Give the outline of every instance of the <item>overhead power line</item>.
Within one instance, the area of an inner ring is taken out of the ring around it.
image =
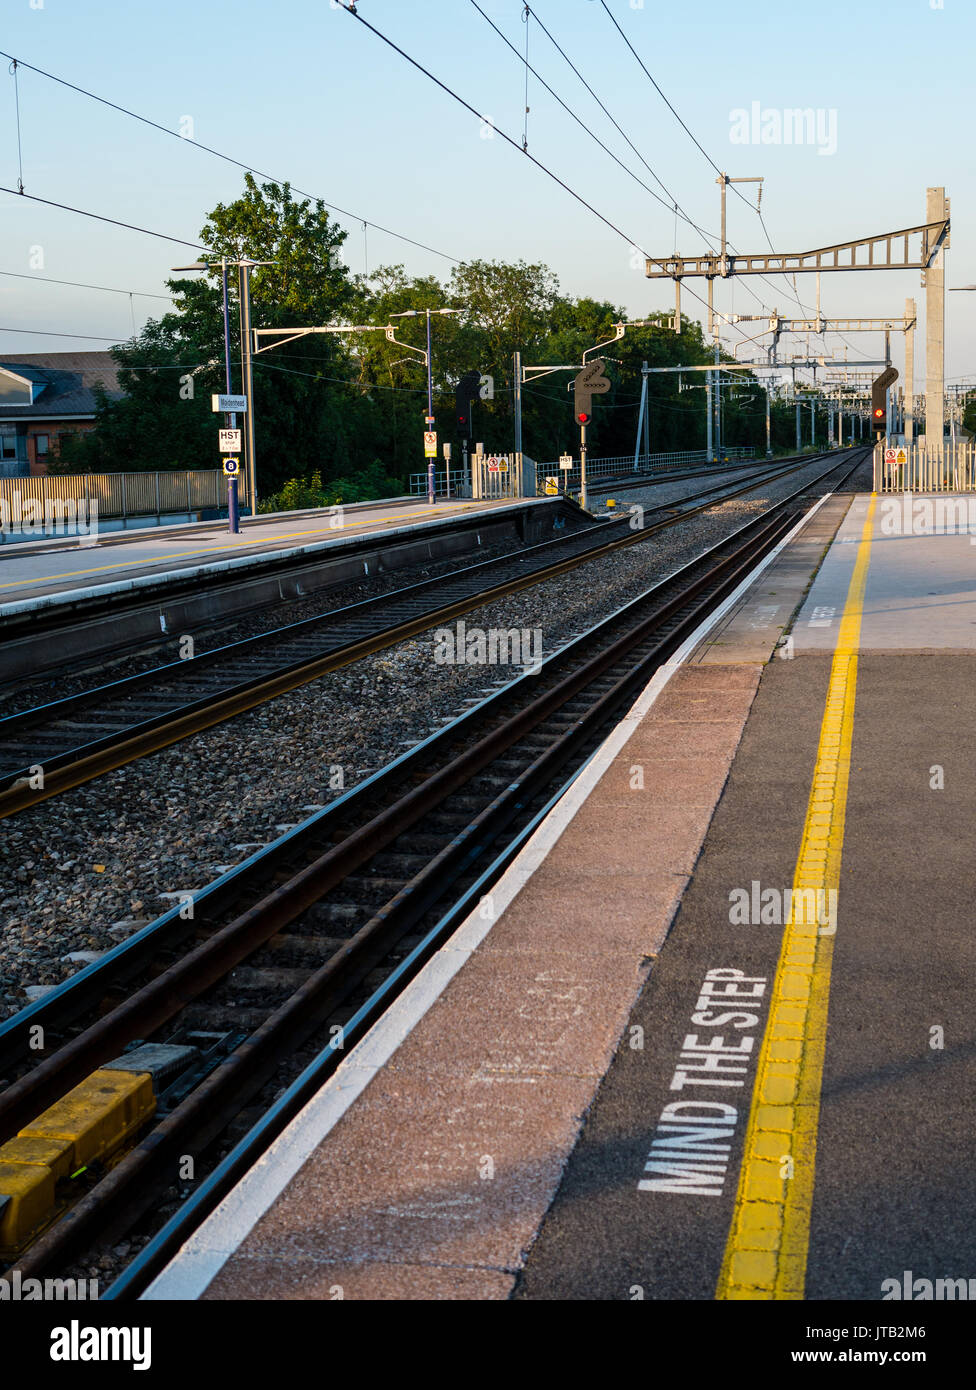
[[[710,249],[714,251],[714,245],[712,244],[716,237],[716,233],[707,232],[681,209],[680,204],[675,200],[661,180],[648,163],[637,147],[627,134],[622,127],[603,102],[598,94],[586,79],[578,67],[572,60],[540,18],[536,12],[529,7],[529,11],[536,22],[549,39],[557,51],[574,73],[592,97],[597,104],[621,135],[640,161],[672,199],[672,203],[667,205],[669,209],[674,211],[676,222],[679,215],[689,226],[697,231],[704,237]],[[751,297],[764,308],[766,307],[762,300],[748,284],[743,287]],[[706,302],[701,297],[695,294],[686,287],[686,291],[692,293],[694,297],[704,304]],[[729,247],[735,252],[735,248],[731,242],[728,242]],[[734,189],[738,193],[739,189]],[[659,197],[657,201],[662,201]],[[746,203],[750,207],[753,205]],[[655,193],[653,196],[658,197]],[[766,280],[765,283],[770,284]]]
[[[648,259],[649,254],[636,239],[630,236],[602,214],[544,163],[523,148],[519,142],[495,124],[492,129],[505,141],[531,162],[630,246],[639,251]],[[373,34],[479,120],[483,119],[480,113],[467,101],[393,41],[365,19],[349,4],[339,1],[339,7],[356,19]],[[708,303],[700,295],[686,286],[686,291],[703,304]],[[737,329],[744,340],[747,335]]]
[[[548,85],[532,67],[531,71],[541,83],[598,144],[648,192],[659,202],[699,233],[710,243],[717,234],[706,231],[687,214],[664,183],[651,167],[633,142],[579,69],[530,5],[526,4],[526,12],[530,14],[571,69],[644,166],[672,200],[669,204],[650,188],[610,150],[603,143]],[[718,174],[722,173],[678,114],[637,54],[609,10],[607,12],[643,69],[672,112]],[[775,250],[758,207],[754,207],[733,183],[731,188],[749,208],[758,214],[771,250]],[[521,56],[511,43],[483,11],[476,0],[469,0],[522,62]],[[749,284],[744,284],[743,289],[763,308],[767,307]],[[803,308],[794,285],[793,292],[801,309]],[[764,277],[759,277],[774,291],[774,286]],[[736,250],[731,242],[727,242],[732,252]]]
[[[722,176],[722,171],[683,119],[651,73],[613,14],[605,0],[600,0],[602,7],[627,47],[652,85],[680,125],[716,173]],[[759,206],[754,206],[735,184],[730,182],[729,186],[737,197],[756,213],[770,249],[775,253],[775,248]],[[802,304],[794,281],[790,286],[794,298],[802,310],[806,312],[806,307]],[[729,248],[735,252],[736,248],[728,241]],[[770,284],[763,275],[764,282]],[[790,285],[789,277],[784,275]]]
[[[0,55],[9,59],[15,64],[171,137],[199,149],[241,169],[278,184],[289,182],[259,170],[251,164],[240,161],[220,151],[170,129],[140,114],[96,94],[54,74],[16,58],[0,50]],[[425,244],[343,209],[289,183],[300,196],[313,199],[331,210],[360,224],[365,225],[457,264],[458,259]]]
[[[658,175],[654,172],[568,58],[567,61],[641,161],[668,195],[668,202],[646,184],[638,175],[605,144],[575,111],[565,102],[529,63],[475,0],[469,0],[472,5],[521,62],[525,65],[527,77],[530,72],[582,129],[631,177],[647,192],[669,211],[677,214],[707,240],[715,234],[706,232],[685,213]],[[526,4],[525,11],[536,21],[559,51],[563,52],[530,6]]]
[[[115,293],[123,295],[171,300],[172,296],[155,293],[121,289],[90,284],[83,282],[74,282],[42,276],[0,270],[0,275],[27,280]]]
[[[723,172],[709,155],[674,107],[648,69],[604,0],[600,0],[603,8],[623,40],[654,87],[676,119],[718,175]],[[739,189],[733,186],[734,191],[751,209],[752,205]]]
[[[179,244],[201,252],[208,249],[199,244],[166,234],[160,233],[136,224],[131,224],[112,218],[68,205],[4,186],[0,186],[0,191],[10,193],[15,196],[23,198],[89,218]]]
[[[26,328],[0,327],[0,332],[30,334],[40,336],[51,336],[76,339],[103,341],[119,344],[128,341],[131,335],[110,337],[104,335],[67,333],[40,329]]]
[[[521,143],[494,124],[491,129],[543,172],[609,228],[631,245],[648,255],[634,238],[630,237],[601,213],[542,162],[522,147]],[[338,0],[339,7],[358,21],[385,44],[481,121],[482,115],[456,92],[369,22],[351,5]]]

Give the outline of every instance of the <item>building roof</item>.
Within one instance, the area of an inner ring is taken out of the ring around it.
[[[118,365],[108,352],[68,352],[43,354],[25,354],[0,360],[0,372],[13,389],[17,377],[32,382],[32,404],[14,405],[0,401],[0,418],[6,420],[43,419],[72,416],[93,416],[96,408],[95,385],[99,382],[111,398],[119,398],[122,394],[118,380]]]

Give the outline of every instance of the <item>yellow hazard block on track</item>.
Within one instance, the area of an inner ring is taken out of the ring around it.
[[[0,1147],[0,1255],[13,1256],[57,1213],[56,1183],[112,1156],[155,1111],[156,1102],[150,1073],[130,1071],[102,1067]]]

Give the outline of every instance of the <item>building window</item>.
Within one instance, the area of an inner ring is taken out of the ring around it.
[[[0,458],[5,460],[17,458],[16,443],[16,436],[14,432],[0,431]]]
[[[47,456],[49,449],[49,436],[46,434],[38,434],[34,436],[36,456],[40,458]]]

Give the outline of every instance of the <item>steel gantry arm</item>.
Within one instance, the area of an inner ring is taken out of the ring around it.
[[[941,248],[949,246],[950,218],[946,218],[909,228],[845,242],[800,253],[725,254],[711,253],[688,257],[677,255],[661,258],[646,258],[646,274],[648,278],[682,278],[687,276],[728,278],[732,275],[848,271],[878,269],[927,269]],[[920,237],[917,258],[912,260],[910,238]]]
[[[865,331],[903,331],[915,326],[915,317],[869,318],[830,318],[823,316],[813,319],[801,319],[783,318],[774,310],[770,315],[732,315],[727,318],[729,322],[735,324],[742,322],[767,322],[768,326],[759,336],[766,332],[787,333],[809,332],[820,334],[827,332],[843,333]]]
[[[622,323],[613,324],[614,332],[614,336],[584,351],[583,356],[583,364],[585,367],[587,358],[591,354],[598,353],[600,349],[620,340],[625,334],[627,327],[632,327],[637,325]]]
[[[292,328],[256,328],[252,330],[254,341],[254,355],[310,335],[319,334],[355,334],[373,332],[383,332],[388,340],[408,352],[416,354],[426,366],[428,356],[426,350],[403,342],[395,337],[395,328],[390,324],[385,325],[347,325]],[[260,340],[263,337],[275,339],[261,348]]]
[[[638,324],[619,323],[612,325],[614,332],[612,337],[583,351],[581,363],[549,365],[521,365],[521,379],[524,385],[542,377],[560,371],[568,371],[579,372],[587,363],[587,358],[601,349],[621,339],[624,335],[628,327],[643,326]]]

